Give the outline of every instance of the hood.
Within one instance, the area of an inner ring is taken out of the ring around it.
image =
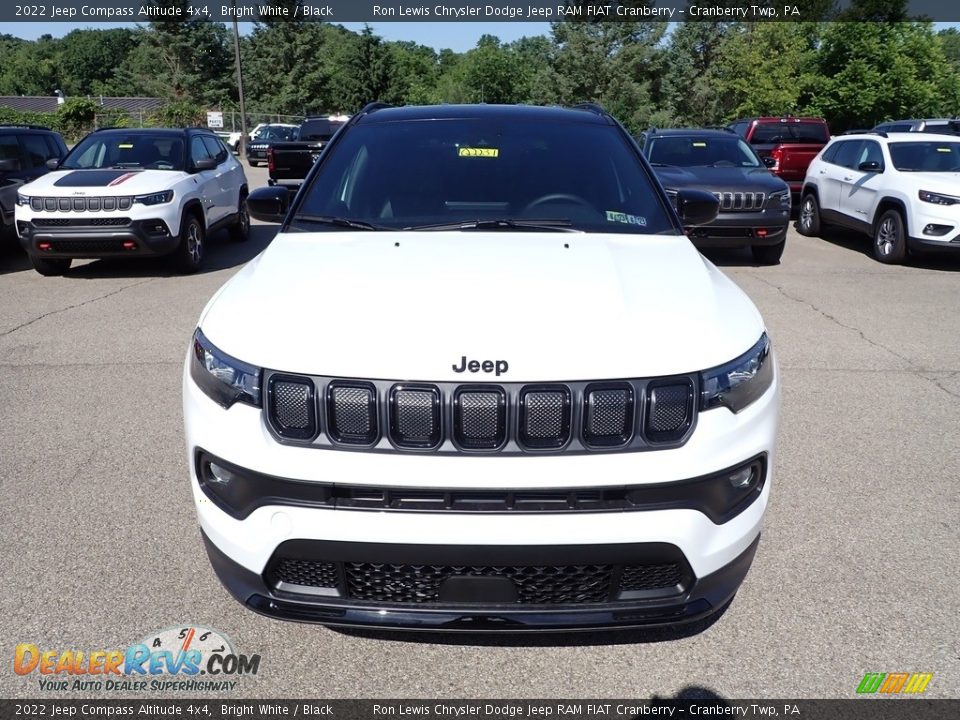
[[[187,174],[181,171],[161,170],[100,169],[84,169],[82,170],[59,170],[47,173],[22,188],[21,192],[26,195],[42,195],[50,197],[115,196],[126,196],[158,192],[172,187]]]
[[[901,174],[910,179],[910,186],[916,187],[923,190],[940,193],[954,197],[958,196],[958,187],[960,187],[960,173],[956,172],[902,172]]]
[[[701,370],[727,362],[751,348],[764,330],[760,316],[746,295],[698,253],[685,237],[562,233],[468,232],[362,232],[281,234],[214,297],[201,320],[201,328],[211,342],[233,357],[273,370],[355,378],[473,382],[546,382],[657,376]],[[464,360],[507,369],[503,374],[455,372]]]
[[[662,185],[668,189],[682,189],[693,188],[721,192],[763,192],[768,194],[789,189],[786,183],[774,175],[766,167],[754,168],[720,167],[688,167],[670,166],[668,167],[654,167],[655,172]]]

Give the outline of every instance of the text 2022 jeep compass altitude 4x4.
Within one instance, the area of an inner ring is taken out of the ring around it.
[[[232,594],[251,609],[278,618],[342,625],[449,630],[567,629],[685,622],[718,611],[733,596],[752,562],[770,492],[779,406],[778,374],[763,322],[748,297],[693,248],[681,229],[716,217],[717,198],[694,189],[679,192],[678,215],[627,132],[593,105],[569,109],[509,106],[369,107],[351,119],[321,155],[288,211],[288,190],[269,186],[250,193],[249,206],[254,217],[284,219],[275,241],[222,288],[202,313],[184,369],[184,415],[192,486],[203,535],[214,569]]]

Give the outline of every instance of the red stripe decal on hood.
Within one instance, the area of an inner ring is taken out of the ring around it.
[[[133,177],[139,173],[133,172],[129,172],[131,173],[126,173],[118,177],[112,181],[108,183],[107,187],[118,185],[127,180]]]

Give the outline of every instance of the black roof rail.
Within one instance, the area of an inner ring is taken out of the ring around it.
[[[370,114],[379,110],[393,107],[392,104],[380,101],[377,101],[366,104],[357,114],[357,116]]]
[[[730,133],[737,134],[735,130],[725,125],[711,125],[705,126],[702,129],[721,131]]]
[[[600,104],[592,102],[584,102],[571,106],[575,109],[583,110],[595,113],[605,117],[609,117],[609,114]]]
[[[44,126],[28,124],[0,124],[0,128],[25,129],[51,131],[51,128]]]

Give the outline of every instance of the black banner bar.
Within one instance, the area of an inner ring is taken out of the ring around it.
[[[744,22],[778,21],[865,20],[889,19],[875,14],[883,11],[867,7],[851,14],[852,8],[864,6],[851,0],[578,0],[423,0],[193,0],[184,3],[172,0],[40,0],[36,2],[3,2],[0,8],[0,22],[68,22],[82,24],[129,22],[134,23],[206,19],[220,22],[290,21],[367,22],[552,22],[566,20],[629,22],[739,21]],[[907,17],[949,22],[960,21],[960,3],[940,0],[907,0]]]
[[[385,718],[404,720],[427,717],[433,720],[506,720],[530,719],[565,720],[642,720],[646,718],[748,718],[774,718],[804,720],[939,720],[960,717],[960,700],[929,700],[920,698],[825,700],[728,700],[719,698],[688,700],[684,699],[500,700],[235,700],[215,700],[204,698],[165,700],[0,700],[0,716],[6,720],[49,718],[134,718],[138,720],[193,720],[199,718],[214,720],[297,718],[304,720],[378,720]]]

